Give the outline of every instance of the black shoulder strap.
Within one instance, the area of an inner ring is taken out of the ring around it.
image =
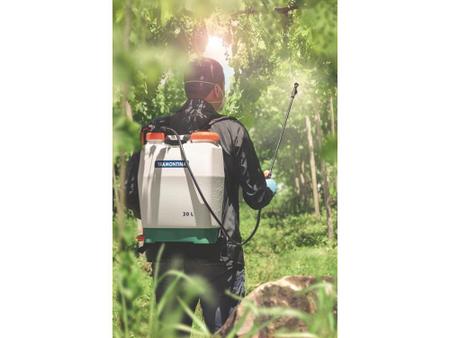
[[[153,123],[155,127],[154,128],[155,130],[159,130],[162,126],[169,126],[170,124],[170,116],[171,115],[157,118],[154,119]]]
[[[162,126],[169,126],[170,122],[170,116],[166,116],[162,117],[158,117],[153,120],[148,124],[143,126],[141,129],[141,135],[142,133],[151,132],[158,132]]]

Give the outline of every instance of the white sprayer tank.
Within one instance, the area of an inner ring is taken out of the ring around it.
[[[203,202],[192,180],[185,163],[182,158],[178,143],[170,144],[164,142],[166,136],[162,133],[147,133],[146,142],[141,151],[138,179],[139,199],[145,243],[160,242],[175,242],[214,243],[217,239],[219,226]],[[184,136],[189,139],[183,145],[187,160],[205,198],[217,217],[221,220],[224,189],[224,169],[222,149],[219,143],[219,135],[211,132],[195,132],[188,136]]]

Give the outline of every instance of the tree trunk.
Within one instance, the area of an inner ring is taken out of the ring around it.
[[[129,50],[129,41],[131,30],[131,0],[127,0],[125,6],[125,15],[124,28],[124,32],[123,47],[126,54]],[[129,85],[127,81],[123,85],[123,107],[126,117],[133,121],[133,115],[132,111],[131,106],[128,100],[129,90]]]
[[[125,188],[124,186],[126,171],[125,155],[122,151],[120,154],[119,166],[119,170],[118,187],[116,186],[117,191],[116,195],[117,201],[117,212],[118,234],[119,246],[121,250],[125,249],[124,233],[125,231]]]
[[[312,187],[314,203],[315,215],[320,217],[319,197],[317,183],[316,171],[316,167],[314,153],[314,147],[312,135],[311,126],[310,120],[308,116],[306,116],[306,120],[307,134],[308,142],[310,153],[310,165],[311,171]]]
[[[334,238],[334,230],[332,216],[331,212],[330,199],[328,179],[328,170],[325,162],[321,157],[320,161],[320,165],[323,179],[324,205],[325,203],[327,222],[327,227],[328,239],[331,240]],[[316,127],[317,131],[318,141],[319,148],[321,148],[322,133],[320,115],[318,111],[316,113]]]
[[[129,87],[126,83],[123,88],[124,99],[123,106],[125,114],[128,119],[132,121],[133,119],[133,114],[131,106],[127,98],[128,98],[129,91]]]
[[[331,124],[331,130],[332,136],[335,136],[336,131],[335,130],[335,115],[333,101],[333,95],[330,95],[330,100],[329,98],[330,106]],[[337,186],[337,175],[336,177],[336,181],[334,183],[332,182],[330,183],[333,187],[335,183]]]
[[[295,186],[295,191],[298,196],[300,196],[300,181],[298,176],[295,176],[294,180]]]
[[[306,180],[305,177],[305,163],[302,159],[300,166],[300,181],[301,185],[305,185]]]
[[[328,239],[331,240],[334,238],[334,229],[332,216],[330,202],[329,188],[328,181],[328,170],[325,163],[324,164],[324,177],[323,181],[324,187],[324,200],[326,208],[327,224],[327,229]]]
[[[303,159],[302,159],[300,163],[299,171],[300,187],[300,202],[302,205],[306,205],[308,200],[306,185],[306,181],[305,176],[306,175],[305,170],[305,163]]]
[[[291,152],[294,167],[293,168],[293,174],[295,187],[295,191],[297,195],[298,199],[300,196],[300,188],[301,190],[300,182],[300,178],[298,174],[299,174],[300,170],[299,166],[300,164],[300,155],[298,151],[301,145],[297,143],[296,144],[294,140]]]
[[[333,100],[333,96],[330,95],[329,102],[329,106],[331,118],[331,132],[334,137],[335,135],[335,122],[334,109]]]

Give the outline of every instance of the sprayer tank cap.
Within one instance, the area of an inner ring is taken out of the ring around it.
[[[165,137],[165,134],[161,132],[150,132],[146,134],[146,141],[164,141]]]
[[[195,142],[196,141],[215,142],[219,142],[220,138],[219,134],[218,134],[214,132],[193,132],[191,135],[191,141]]]

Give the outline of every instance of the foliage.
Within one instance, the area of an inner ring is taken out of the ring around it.
[[[119,111],[115,108],[113,115],[113,133],[113,151],[114,157],[117,157],[121,152],[130,153],[134,152],[140,146],[139,139],[135,136],[139,134],[140,130],[140,126],[135,122],[128,119]]]
[[[126,218],[126,223],[124,240],[126,244],[126,250],[119,250],[118,242],[114,241],[113,252],[113,288],[114,298],[113,317],[114,337],[129,337],[134,335],[140,337],[147,335],[150,315],[151,310],[150,305],[153,300],[153,281],[145,270],[146,263],[143,258],[136,255],[134,250],[136,231],[135,221],[130,218]],[[117,232],[118,223],[114,222],[115,232]]]
[[[275,280],[284,276],[289,275],[336,276],[336,261],[337,255],[336,242],[327,240],[327,227],[324,214],[319,218],[311,214],[293,215],[282,217],[271,215],[264,209],[259,229],[255,237],[244,248],[247,268],[246,272],[247,288],[251,290],[263,281]],[[250,233],[255,224],[255,212],[247,207],[241,207],[241,231],[244,238]]]
[[[334,136],[330,136],[325,139],[325,142],[320,150],[321,152],[321,157],[326,161],[331,164],[335,164],[337,161],[337,138]]]
[[[312,180],[304,117],[320,115],[322,122],[320,126],[313,124],[313,134],[317,139],[319,127],[325,140],[314,141],[323,144],[323,151],[316,151],[316,162],[321,157],[331,164],[331,173],[335,172],[336,156],[335,138],[331,137],[330,100],[335,104],[337,78],[336,37],[336,0],[316,0],[294,1],[298,8],[282,14],[272,9],[284,4],[274,0],[259,1],[255,0],[231,1],[224,2],[215,0],[199,1],[170,1],[114,0],[114,112],[123,111],[123,101],[129,102],[134,120],[141,125],[160,115],[165,115],[174,111],[183,103],[184,95],[182,77],[187,61],[192,57],[203,54],[208,33],[221,37],[230,48],[228,61],[235,73],[222,113],[234,116],[241,120],[249,130],[263,166],[268,167],[281,126],[293,82],[300,82],[300,92],[294,104],[273,177],[282,184],[283,200],[278,211],[284,214],[312,211]],[[126,124],[118,114],[114,114],[115,156],[121,151],[130,154],[138,145],[137,127]],[[329,178],[330,190],[335,190],[335,176]],[[318,169],[318,181],[322,180],[322,172]]]
[[[326,245],[328,242],[326,234],[327,228],[326,220],[324,216],[319,218],[310,214],[303,214],[298,216],[292,215],[285,218],[274,217],[270,218],[263,218],[261,222],[265,225],[259,229],[258,236],[260,239],[254,242],[249,242],[247,249],[253,253],[264,255],[269,251],[278,254],[292,250],[299,247],[317,247]]]

